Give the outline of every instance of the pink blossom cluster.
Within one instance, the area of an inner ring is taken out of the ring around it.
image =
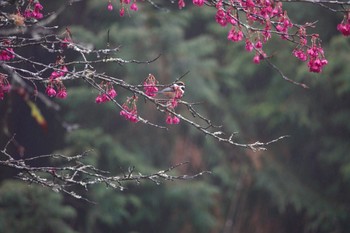
[[[59,69],[52,72],[49,78],[50,78],[50,80],[56,79],[62,77],[64,77],[68,70],[66,66],[61,66]]]
[[[143,85],[145,93],[147,96],[154,97],[158,94],[158,87],[157,89],[158,82],[154,75],[150,74],[149,75],[144,81]],[[184,93],[184,91],[177,85],[173,85],[172,87],[174,92],[173,97],[167,100],[166,103],[167,108],[174,111],[178,104],[178,100],[182,98]],[[178,124],[180,121],[180,119],[172,114],[167,114],[165,123],[170,124]]]
[[[137,123],[139,120],[137,116],[137,107],[136,102],[137,104],[138,97],[134,95],[133,97],[128,97],[127,100],[122,106],[123,109],[120,112],[120,116],[123,116],[125,119],[131,121],[129,122]]]
[[[54,85],[53,83],[49,83],[46,88],[45,94],[46,93],[49,97],[56,97],[61,99],[65,99],[67,97],[67,93],[66,88],[62,85]],[[55,90],[55,86],[58,86],[57,91]],[[60,84],[62,84],[61,81]],[[59,84],[58,82],[57,84]]]
[[[267,56],[263,51],[257,51],[254,57],[253,56],[253,61],[255,64],[259,64],[261,60],[265,59]]]
[[[2,50],[0,50],[0,61],[7,61],[11,60],[16,57],[15,56],[13,53],[13,48],[6,48]],[[6,40],[1,43],[1,44],[7,47],[7,46],[11,44],[11,42],[7,40]]]
[[[339,24],[337,26],[337,30],[341,32],[344,36],[350,36],[350,11],[348,11],[347,14],[345,14],[343,21]]]
[[[278,33],[282,39],[289,39],[289,30],[294,26],[288,17],[287,12],[282,9],[282,2],[280,2],[269,0],[231,0],[227,2],[222,0],[218,0],[215,5],[216,9],[215,19],[218,24],[223,27],[230,25],[231,27],[228,33],[227,39],[234,42],[242,41],[245,37],[245,50],[249,52],[255,50],[256,52],[253,58],[254,63],[259,64],[262,60],[267,58],[266,54],[263,50],[263,43],[266,43],[271,37],[271,32]],[[293,52],[294,56],[303,61],[308,61],[309,72],[321,72],[323,67],[327,64],[327,60],[324,57],[324,53],[319,43],[317,46],[313,45],[317,42],[312,42],[312,46],[308,46],[306,37],[305,28],[302,27],[303,33],[299,33],[300,44]],[[349,12],[344,18],[342,23],[338,25],[338,30],[342,32],[345,35],[350,35]],[[185,7],[184,0],[178,0],[179,8]],[[193,0],[194,4],[202,6],[205,1],[197,1]],[[238,19],[241,20],[245,19],[247,23],[246,25],[238,24]],[[238,14],[238,9],[242,9],[240,11],[244,16]],[[312,47],[310,51],[306,51],[308,47]]]
[[[178,0],[178,5],[179,9],[181,9],[185,7],[185,1],[183,0]]]
[[[243,33],[239,28],[237,31],[235,27],[232,27],[232,28],[229,32],[227,39],[235,42],[241,41],[243,38]]]
[[[15,57],[13,53],[13,49],[11,48],[7,48],[5,49],[0,51],[0,61],[8,61],[14,58]]]
[[[263,25],[263,30],[248,30],[244,33],[241,25],[238,25],[238,11],[231,6],[223,3],[223,0],[218,0],[216,4],[217,9],[215,17],[216,22],[224,28],[228,24],[232,26],[228,34],[227,39],[235,42],[242,41],[244,37],[246,38],[245,43],[245,49],[249,52],[256,50],[256,54],[253,58],[253,63],[259,64],[261,60],[265,59],[267,57],[262,48],[264,43],[266,43],[271,37],[271,29],[273,24],[277,31],[281,36],[284,39],[288,38],[288,31],[293,25],[288,18],[287,13],[282,11],[282,3],[280,2],[273,3],[269,0],[234,0],[230,2],[238,8],[241,8],[245,14],[246,19],[251,26],[255,22],[259,25]],[[257,41],[253,44],[252,40]],[[274,25],[272,19],[274,19]]]
[[[168,109],[175,110],[175,109],[178,105],[178,101],[183,97],[184,93],[182,89],[178,86],[175,86],[174,88],[175,93],[174,98],[171,98],[167,103]],[[166,118],[166,123],[169,124],[177,124],[181,121],[180,120],[177,116],[169,114],[168,114]]]
[[[38,2],[40,1],[36,1],[36,3],[32,4],[32,2],[31,0],[29,5],[28,3],[27,9],[24,12],[23,16],[26,18],[30,18],[41,19],[43,18],[43,14],[40,12],[43,10],[43,6]]]
[[[203,0],[193,0],[193,4],[199,6],[199,7],[203,6],[205,1]]]
[[[103,90],[103,93],[99,94],[96,98],[95,101],[97,104],[104,103],[110,101],[116,97],[117,95],[117,93],[114,88],[112,83],[110,82],[102,82],[100,85],[100,86]]]
[[[0,100],[4,100],[3,99],[6,93],[9,93],[11,89],[11,86],[7,79],[7,76],[4,74],[0,73]]]
[[[281,38],[283,39],[287,39],[289,38],[288,33],[289,28],[292,28],[293,26],[293,25],[290,21],[286,13],[286,11],[283,15],[283,16],[280,17],[278,25],[276,26],[276,30],[281,33],[282,33]]]
[[[120,5],[119,14],[122,18],[125,14],[125,8],[128,4],[131,11],[138,11],[138,6],[136,2],[138,0],[132,0],[134,1],[128,0],[120,0]],[[112,2],[109,0],[108,3],[107,8],[109,11],[113,11],[114,8]]]
[[[313,35],[311,41],[312,41],[312,45],[311,47],[307,47],[307,42],[304,35],[305,31],[302,27],[299,31],[300,41],[299,45],[294,49],[293,53],[295,57],[302,61],[305,61],[309,60],[307,64],[308,68],[309,66],[309,71],[312,72],[318,73],[322,72],[323,67],[328,64],[328,61],[325,59],[324,52],[322,48],[317,42],[318,35],[316,34]]]
[[[145,93],[147,96],[154,97],[157,95],[158,89],[156,85],[158,84],[158,82],[155,77],[151,74],[149,74],[149,76],[145,79],[144,84],[143,83]]]
[[[177,116],[171,116],[169,113],[166,118],[166,123],[169,124],[179,124],[180,120]]]
[[[258,39],[254,44],[248,39],[246,39],[245,46],[246,51],[251,52],[254,48],[256,51],[254,58],[253,56],[253,61],[255,64],[259,64],[261,60],[265,59],[267,56],[263,50],[262,51],[263,45],[262,41]]]
[[[66,66],[62,65],[59,69],[53,71],[50,76],[49,79],[49,81],[47,85],[45,93],[50,97],[56,97],[61,99],[65,99],[67,96],[67,92],[65,87],[61,80],[58,78],[63,77],[64,77],[68,70]]]
[[[308,67],[310,72],[320,73],[322,70],[323,66],[327,65],[328,63],[328,62],[324,57],[324,52],[322,48],[315,45],[313,45],[309,50],[308,48],[307,53],[309,57]]]

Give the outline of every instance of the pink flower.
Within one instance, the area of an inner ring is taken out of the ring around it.
[[[43,10],[43,6],[38,2],[37,1],[34,5],[34,8],[31,4],[30,8],[29,8],[24,11],[23,16],[26,18],[32,18],[39,19],[43,18],[43,14],[39,11]]]
[[[101,90],[103,93],[97,96],[95,100],[95,102],[99,104],[100,103],[104,103],[110,101],[116,97],[118,95],[111,82],[106,82],[102,81],[100,85],[99,85],[102,90]]]
[[[151,97],[153,97],[157,95],[158,89],[156,86],[158,82],[154,76],[155,75],[150,74],[149,75],[145,80],[143,84],[145,92],[145,94]]]
[[[256,54],[253,59],[253,61],[255,64],[259,64],[260,62],[260,55],[258,54]]]
[[[232,25],[234,26],[237,25],[237,22],[234,18],[230,17],[229,16],[228,22]]]
[[[16,57],[11,53],[13,53],[13,49],[11,48],[7,48],[7,49],[0,51],[0,61],[8,61],[14,58]]]
[[[204,5],[204,0],[193,0],[193,4],[196,5],[200,7]]]
[[[179,118],[175,116],[171,117],[171,115],[167,115],[166,120],[166,124],[179,124],[180,120]]]
[[[66,89],[63,89],[59,90],[56,96],[57,98],[64,99],[68,96],[67,95]]]
[[[256,42],[255,47],[259,49],[261,49],[263,46],[261,41],[260,40]]]
[[[32,17],[38,19],[39,19],[43,18],[43,14],[40,12],[43,8],[43,7],[38,1],[34,6],[34,11],[32,11]]]
[[[166,123],[169,124],[173,124],[173,120],[171,116],[169,114],[166,119]]]
[[[221,25],[223,27],[225,27],[227,24],[227,19],[225,11],[221,9],[219,9],[216,13],[215,18],[217,23]]]
[[[61,66],[59,70],[56,70],[51,73],[50,78],[50,79],[54,79],[65,76],[65,75],[68,70],[66,66]]]
[[[324,66],[329,63],[328,62],[326,59],[322,59],[316,58],[318,59],[310,59],[308,63],[309,71],[312,72],[318,73],[322,72],[323,65]]]
[[[170,104],[171,108],[173,108],[177,107],[178,103],[177,99],[175,98],[170,100]]]
[[[307,60],[307,56],[304,51],[296,49],[296,50],[293,51],[294,56],[301,60],[301,61],[305,61]]]
[[[111,11],[113,10],[113,6],[111,2],[109,2],[107,8],[110,12]]]
[[[153,97],[157,95],[158,89],[155,85],[154,87],[154,84],[149,84],[145,82],[144,85],[145,94],[148,96]]]
[[[301,50],[294,50],[293,52],[294,56],[301,60],[302,61],[306,61],[307,59],[307,55]]]
[[[350,36],[350,23],[348,22],[344,24],[345,23],[342,23],[337,25],[337,30],[341,32],[344,36]]]
[[[125,14],[125,10],[123,6],[119,11],[120,16],[123,17]]]
[[[185,7],[185,3],[184,0],[178,0],[178,5],[179,9],[181,9]]]
[[[311,57],[317,57],[318,55],[318,50],[316,46],[313,46],[313,47],[307,50],[308,55]]]
[[[108,92],[109,97],[113,99],[114,98],[117,96],[117,93],[114,88],[112,90],[111,88]]]
[[[129,109],[124,106],[124,109],[120,111],[120,115],[124,117],[125,119],[130,121],[134,123],[137,123],[139,121],[137,116],[137,112],[135,111],[133,111],[129,112]]]
[[[38,1],[34,6],[34,11],[38,11],[43,9],[43,7]]]
[[[125,4],[129,4],[131,0],[122,0]]]
[[[31,10],[25,10],[23,14],[24,17],[27,18],[32,18],[33,16],[33,14]]]
[[[251,41],[247,40],[246,39],[246,43],[245,47],[246,51],[251,52],[253,50],[253,46]]]
[[[227,39],[235,42],[241,41],[243,39],[243,35],[242,31],[238,30],[237,32],[236,29],[233,27],[229,32],[228,37],[227,35]]]
[[[300,44],[304,46],[307,44],[307,40],[303,35],[300,39]]]
[[[128,120],[134,123],[137,123],[138,122],[138,118],[137,115],[134,114],[130,115],[130,116]]]
[[[246,0],[246,7],[251,8],[255,6],[254,2],[251,0]]]
[[[137,123],[139,120],[137,116],[137,107],[136,103],[138,99],[137,96],[132,96],[134,97],[128,97],[126,102],[123,104],[122,109],[120,112],[120,115],[124,117],[125,119],[130,121],[134,123]]]
[[[263,38],[265,42],[269,40],[271,37],[271,26],[267,24],[264,29],[262,33],[264,38]]]
[[[172,120],[172,123],[175,124],[179,124],[180,120],[178,117],[174,116]]]
[[[47,86],[46,90],[46,94],[50,97],[52,97],[56,96],[56,92],[54,88],[51,86]]]
[[[102,94],[101,99],[102,99],[102,103],[110,101],[110,99],[107,94],[103,93],[105,94]]]
[[[137,11],[138,11],[138,7],[136,3],[134,2],[133,2],[130,7],[130,10]]]
[[[99,104],[103,102],[102,99],[101,95],[98,95],[95,100],[95,103]]]

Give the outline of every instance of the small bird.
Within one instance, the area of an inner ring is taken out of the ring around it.
[[[177,99],[181,98],[184,94],[185,90],[185,86],[184,82],[180,81],[178,81],[172,85],[163,89],[157,93],[163,96],[167,99]]]

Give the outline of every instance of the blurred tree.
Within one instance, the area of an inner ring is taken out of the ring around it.
[[[63,200],[62,195],[55,193],[50,190],[34,185],[31,186],[19,181],[8,180],[1,183],[0,190],[0,231],[3,232],[13,233],[17,232],[38,233],[45,233],[49,232],[56,233],[76,233],[70,225],[73,223],[76,216],[76,211],[72,207],[62,204]]]

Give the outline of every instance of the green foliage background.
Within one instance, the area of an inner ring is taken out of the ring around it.
[[[93,205],[72,199],[45,189],[9,179],[13,173],[6,170],[0,171],[0,232],[59,232],[63,233],[78,232],[84,233],[113,232],[162,232],[166,233],[207,232],[244,232],[251,233],[278,232],[298,233],[349,232],[350,159],[349,154],[350,118],[349,40],[335,31],[336,24],[341,20],[340,15],[332,15],[320,8],[295,4],[288,4],[290,18],[299,22],[319,20],[317,32],[321,34],[329,64],[321,75],[309,74],[305,65],[297,61],[291,54],[293,48],[277,38],[266,45],[266,51],[273,53],[272,61],[292,79],[307,83],[311,88],[306,90],[285,81],[266,64],[255,65],[251,63],[253,55],[244,51],[244,43],[235,44],[226,40],[227,30],[215,24],[213,9],[187,7],[180,11],[170,4],[168,12],[157,10],[146,4],[139,4],[140,11],[120,18],[115,10],[111,12],[106,10],[107,1],[91,0],[78,3],[67,9],[64,15],[59,18],[59,24],[70,27],[74,41],[80,41],[101,48],[106,46],[108,29],[110,46],[122,46],[118,55],[125,59],[149,60],[161,54],[156,62],[146,65],[99,65],[99,70],[137,85],[151,72],[163,83],[169,83],[186,72],[191,71],[184,79],[186,86],[185,100],[204,103],[198,106],[198,111],[229,132],[237,132],[237,142],[267,141],[285,134],[291,135],[288,139],[271,145],[268,151],[256,152],[234,148],[216,142],[187,125],[172,126],[166,131],[139,124],[126,123],[112,104],[96,105],[93,100],[98,93],[82,82],[67,83],[69,96],[68,101],[61,101],[62,110],[57,114],[43,109],[49,122],[49,135],[44,135],[29,118],[26,122],[34,128],[29,132],[16,126],[17,114],[24,114],[29,111],[23,106],[6,117],[1,113],[2,124],[9,124],[10,130],[17,129],[20,142],[28,134],[34,135],[32,142],[26,146],[28,154],[45,153],[55,150],[74,155],[93,148],[88,162],[119,175],[131,166],[144,174],[168,167],[178,162],[191,161],[189,166],[180,168],[177,172],[190,174],[203,170],[211,170],[214,174],[199,179],[183,182],[127,184],[127,190],[116,191],[102,185],[92,187],[86,196],[99,204]],[[142,116],[154,122],[164,123],[166,117],[158,113],[149,103],[139,103],[139,110]],[[80,125],[77,130],[64,133],[59,121]],[[123,101],[129,93],[118,89],[118,100]],[[179,112],[185,116],[192,118],[185,108],[180,107]],[[54,9],[58,1],[45,7]],[[3,102],[1,107],[5,109],[9,102]],[[50,147],[39,147],[47,141]],[[2,135],[2,145],[7,139]]]

